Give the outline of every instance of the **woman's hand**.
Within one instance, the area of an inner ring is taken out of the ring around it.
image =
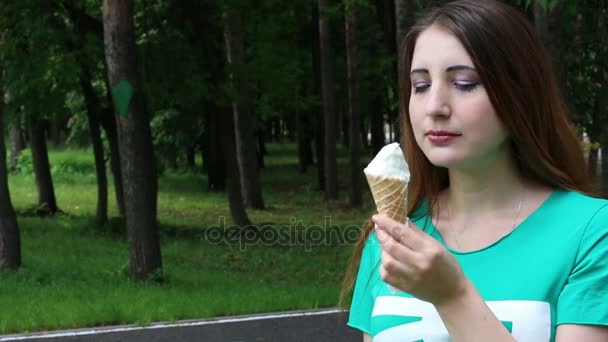
[[[371,218],[375,224],[377,237],[381,245],[382,250],[380,276],[387,283],[420,299],[431,303],[437,306],[451,301],[463,296],[472,284],[464,274],[456,258],[435,239],[425,233],[413,223],[402,224],[384,215],[375,215]]]

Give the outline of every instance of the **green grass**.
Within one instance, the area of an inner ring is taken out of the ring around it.
[[[192,172],[167,172],[159,180],[158,218],[160,225],[165,280],[162,284],[135,282],[128,279],[128,247],[123,232],[116,218],[107,227],[95,228],[94,223],[96,192],[92,155],[90,151],[56,150],[50,153],[58,205],[64,213],[51,218],[43,218],[25,215],[37,203],[34,177],[28,172],[10,175],[9,182],[14,206],[20,214],[18,218],[21,230],[23,265],[17,272],[0,272],[0,334],[113,324],[140,323],[284,310],[330,307],[336,305],[342,277],[352,250],[352,245],[335,240],[325,243],[312,244],[310,238],[328,233],[326,221],[330,218],[332,226],[330,232],[355,234],[372,209],[371,196],[364,192],[364,208],[350,209],[347,204],[345,150],[340,150],[340,187],[342,200],[326,202],[316,187],[316,169],[311,168],[306,175],[296,172],[295,145],[270,145],[262,180],[267,210],[249,211],[250,218],[256,223],[273,224],[277,231],[288,232],[294,221],[300,224],[298,231],[309,237],[306,243],[289,244],[252,242],[245,245],[232,241],[211,241],[206,238],[225,217],[226,225],[231,223],[225,193],[206,192],[206,176]],[[110,186],[110,216],[117,216],[113,190]]]

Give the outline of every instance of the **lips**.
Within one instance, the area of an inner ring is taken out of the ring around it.
[[[427,132],[426,135],[431,136],[441,137],[452,136],[458,136],[462,134],[447,131],[439,130],[431,130]]]
[[[461,135],[462,134],[447,131],[431,130],[426,133],[426,135],[430,142],[436,145],[443,146],[450,143],[452,140]]]

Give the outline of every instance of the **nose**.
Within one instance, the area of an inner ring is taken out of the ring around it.
[[[449,96],[448,89],[442,85],[436,84],[435,86],[431,86],[427,97],[426,108],[426,115],[433,117],[449,117],[451,114],[451,107],[449,101]]]

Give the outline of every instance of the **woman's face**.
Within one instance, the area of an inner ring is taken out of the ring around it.
[[[409,104],[410,119],[416,142],[432,164],[443,167],[470,169],[479,168],[497,157],[499,153],[507,153],[506,143],[507,133],[496,113],[473,65],[471,58],[458,40],[448,31],[436,26],[431,26],[420,34],[415,45],[410,73],[412,89]]]

